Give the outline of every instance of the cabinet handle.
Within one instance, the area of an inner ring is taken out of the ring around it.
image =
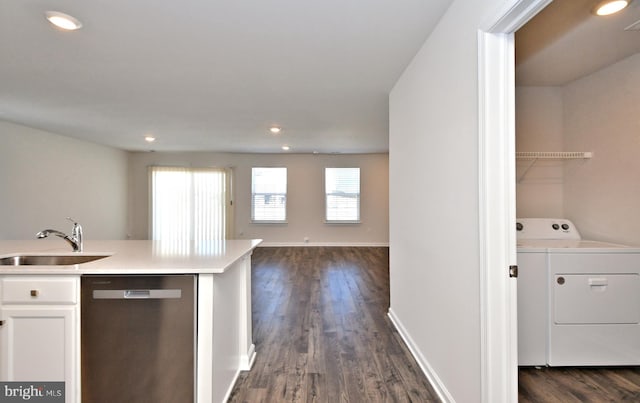
[[[0,320],[0,327],[4,325],[5,321],[4,320]]]
[[[36,289],[32,289],[34,290],[30,290],[30,293],[31,297],[38,297],[39,293],[40,292]]]

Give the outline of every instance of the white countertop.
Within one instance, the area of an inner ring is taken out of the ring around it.
[[[46,239],[46,240],[0,241],[0,258],[24,254],[33,255],[111,255],[105,258],[81,264],[65,266],[0,266],[0,274],[183,274],[222,273],[244,256],[252,252],[262,241],[261,239],[245,240],[231,240],[209,241],[197,243],[189,242],[179,245],[161,241],[137,240],[94,241],[85,239],[83,252],[77,253],[71,252],[69,244],[59,239]]]

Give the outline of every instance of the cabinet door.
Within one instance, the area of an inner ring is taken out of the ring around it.
[[[0,331],[0,380],[11,381],[41,382],[46,381],[65,381],[66,402],[75,402],[76,378],[75,374],[77,337],[75,330],[78,312],[78,306],[17,306],[5,305],[0,307],[0,318],[3,322]]]

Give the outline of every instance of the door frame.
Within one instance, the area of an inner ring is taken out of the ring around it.
[[[518,402],[517,334],[517,279],[509,277],[509,266],[516,265],[515,206],[515,58],[514,32],[550,3],[553,0],[508,0],[478,30],[479,161],[479,210],[481,346],[481,401],[487,403]]]

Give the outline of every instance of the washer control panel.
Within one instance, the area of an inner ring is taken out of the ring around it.
[[[552,240],[580,240],[581,237],[575,225],[568,219],[547,218],[518,218],[516,221],[516,231],[517,239],[529,239]]]

